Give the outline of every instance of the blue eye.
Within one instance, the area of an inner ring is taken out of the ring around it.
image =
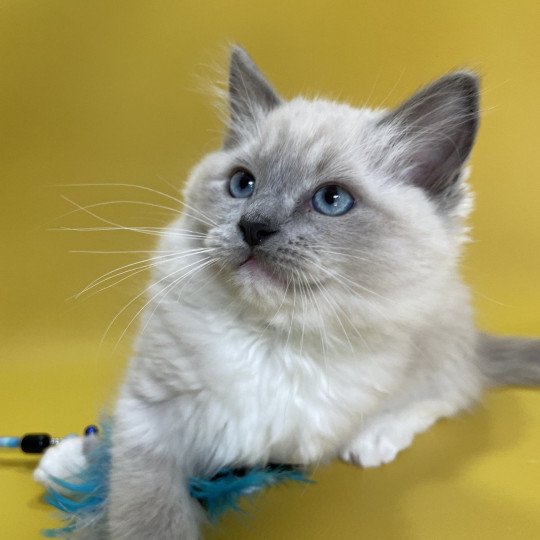
[[[229,191],[232,196],[236,198],[246,198],[250,197],[253,193],[255,184],[255,180],[253,176],[248,172],[244,170],[240,170],[235,172],[231,178],[229,184]]]
[[[354,199],[351,194],[341,187],[337,185],[328,185],[319,189],[312,198],[312,204],[314,209],[319,213],[330,216],[340,216],[348,212],[354,204]]]

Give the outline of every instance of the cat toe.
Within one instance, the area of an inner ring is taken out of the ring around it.
[[[370,442],[366,442],[349,449],[341,454],[341,458],[346,462],[365,468],[376,467],[393,461],[399,451],[390,441],[381,441],[381,444],[377,445]]]
[[[341,459],[345,461],[364,468],[376,467],[385,464],[389,463],[394,460],[399,452],[407,447],[411,444],[413,436],[410,434],[397,431],[390,431],[386,432],[377,430],[372,430],[361,434],[345,451],[341,453]]]

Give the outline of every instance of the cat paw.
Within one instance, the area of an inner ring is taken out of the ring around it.
[[[62,440],[59,444],[49,447],[43,455],[38,465],[33,474],[34,480],[47,489],[54,489],[61,493],[67,492],[56,480],[60,480],[76,482],[76,476],[87,466],[87,461],[84,451],[84,442],[83,437],[70,436]]]
[[[342,460],[365,468],[370,467],[376,467],[390,462],[394,460],[399,452],[411,445],[414,436],[413,432],[395,424],[383,424],[371,426],[361,433],[352,443],[348,448],[341,452],[340,456]]]

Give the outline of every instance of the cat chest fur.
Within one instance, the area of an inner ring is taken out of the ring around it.
[[[186,314],[183,325],[178,325],[178,305],[174,315],[174,334],[164,330],[171,325],[170,313],[155,313],[149,323],[159,329],[159,334],[147,331],[132,365],[126,387],[127,394],[142,405],[158,404],[153,424],[170,432],[172,428],[181,444],[195,447],[199,457],[208,455],[209,462],[197,464],[197,468],[209,469],[233,463],[248,464],[270,461],[293,463],[309,463],[333,458],[339,446],[346,443],[358,430],[364,418],[392,392],[399,378],[400,369],[389,350],[367,353],[364,346],[349,344],[325,348],[321,346],[320,336],[305,336],[300,344],[296,336],[260,329],[244,328],[231,318],[214,318],[211,326]],[[155,438],[162,438],[157,428]]]

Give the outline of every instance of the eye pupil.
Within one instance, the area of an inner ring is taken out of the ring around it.
[[[312,206],[319,213],[330,216],[339,216],[348,212],[354,204],[354,199],[351,194],[339,185],[329,185],[321,188],[315,193],[312,199]]]
[[[250,179],[246,174],[242,173],[242,176],[240,182],[240,188],[242,189],[246,189],[250,185],[252,181]]]
[[[335,187],[331,186],[327,188],[324,194],[325,202],[330,205],[332,205],[336,204],[337,200],[338,198],[339,200],[339,195],[336,191]]]

